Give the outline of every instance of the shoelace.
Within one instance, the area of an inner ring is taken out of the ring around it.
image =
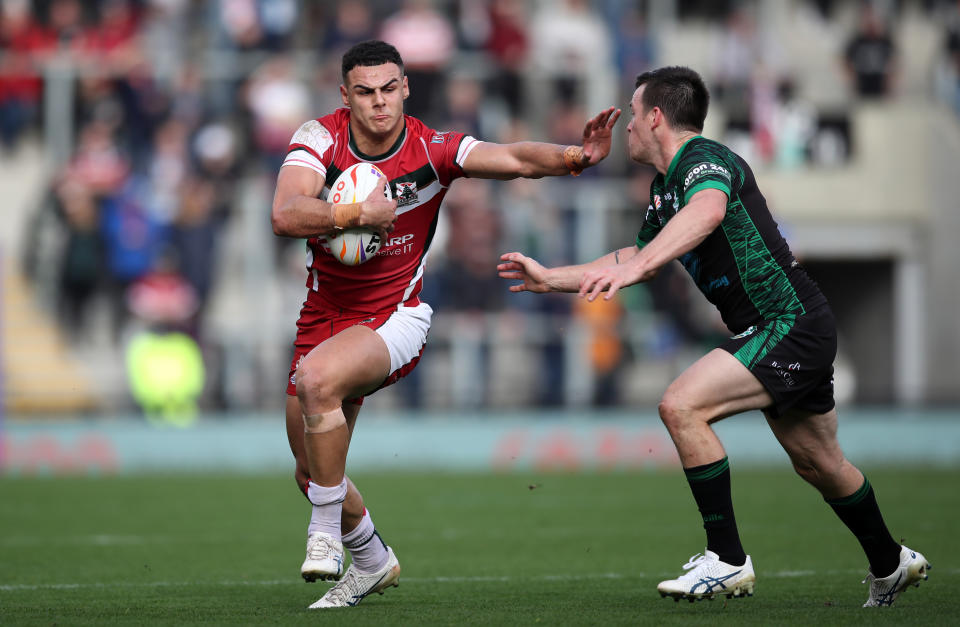
[[[347,605],[356,597],[359,592],[359,586],[352,570],[348,570],[343,579],[330,589],[327,593],[331,601],[336,600],[339,605]]]
[[[307,552],[311,559],[323,559],[328,557],[332,551],[332,547],[323,536],[316,538],[310,542],[307,548]]]
[[[697,553],[689,558],[688,562],[683,565],[683,569],[691,572],[687,572],[681,575],[680,579],[686,579],[692,577],[696,568],[705,564],[708,560],[707,556],[701,553]]]
[[[701,553],[697,553],[689,558],[688,562],[683,566],[683,570],[689,570],[694,568],[702,563],[707,557]]]

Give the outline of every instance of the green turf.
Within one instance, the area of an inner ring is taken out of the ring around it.
[[[733,467],[734,495],[744,543],[758,570],[757,594],[753,598],[691,603],[661,599],[654,590],[658,580],[679,574],[681,565],[704,544],[698,516],[680,471],[578,475],[539,474],[481,475],[370,475],[353,477],[366,497],[382,535],[395,548],[404,570],[400,586],[348,610],[306,611],[329,584],[306,584],[298,578],[309,506],[289,478],[182,476],[107,478],[0,478],[0,625],[266,624],[437,625],[717,624],[804,625],[947,624],[958,620],[954,583],[960,585],[960,546],[955,537],[960,509],[960,470],[867,470],[893,533],[926,554],[934,566],[929,582],[906,592],[893,608],[863,610],[865,561],[855,541],[813,490],[787,471],[744,471]]]

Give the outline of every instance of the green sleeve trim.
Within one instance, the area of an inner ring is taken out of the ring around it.
[[[697,184],[687,190],[684,196],[684,204],[686,204],[695,193],[705,189],[716,189],[722,191],[727,195],[728,199],[731,197],[731,192],[730,187],[721,181],[712,180],[708,180]]]

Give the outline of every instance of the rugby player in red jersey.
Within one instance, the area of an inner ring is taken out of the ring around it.
[[[423,350],[433,310],[419,299],[423,273],[443,197],[453,181],[461,176],[494,179],[572,175],[603,160],[610,152],[612,129],[621,112],[612,106],[585,123],[582,147],[535,142],[492,144],[458,132],[439,132],[403,112],[403,102],[410,90],[399,53],[387,42],[369,41],[355,45],[343,55],[341,95],[345,108],[303,124],[295,134],[279,173],[272,210],[274,234],[307,239],[308,295],[300,314],[287,390],[286,419],[288,439],[296,460],[296,478],[313,505],[302,575],[306,580],[341,580],[310,608],[354,606],[369,594],[397,584],[400,568],[392,549],[380,539],[359,492],[344,474],[347,452],[363,396],[396,381],[414,368]],[[326,238],[340,229],[362,225],[388,234],[376,257],[359,266],[342,266],[329,252]],[[386,175],[383,184],[361,203],[331,204],[323,200],[339,173],[358,161],[373,163]],[[344,547],[351,553],[352,563],[343,573]],[[394,200],[385,200],[382,191],[389,183]]]

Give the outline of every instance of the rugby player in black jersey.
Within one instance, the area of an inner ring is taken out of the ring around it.
[[[516,292],[577,292],[591,302],[603,292],[608,300],[621,288],[652,279],[665,264],[678,258],[706,298],[716,306],[733,336],[697,361],[668,386],[659,405],[659,414],[675,445],[706,530],[707,550],[690,558],[679,578],[660,582],[659,594],[679,600],[752,595],[755,581],[752,560],[741,545],[733,509],[727,455],[711,424],[747,410],[761,410],[799,475],[815,487],[861,543],[869,563],[870,593],[864,607],[890,605],[906,587],[926,579],[929,566],[924,556],[894,541],[884,522],[870,483],[844,456],[837,439],[837,417],[833,394],[833,366],[837,345],[835,320],[824,296],[793,256],[771,215],[748,163],[723,145],[701,136],[709,102],[709,93],[698,73],[686,67],[665,67],[638,75],[631,103],[632,117],[627,128],[630,158],[656,168],[644,221],[635,243],[585,264],[548,268],[516,251],[501,256],[500,277],[522,281],[509,288]]]

